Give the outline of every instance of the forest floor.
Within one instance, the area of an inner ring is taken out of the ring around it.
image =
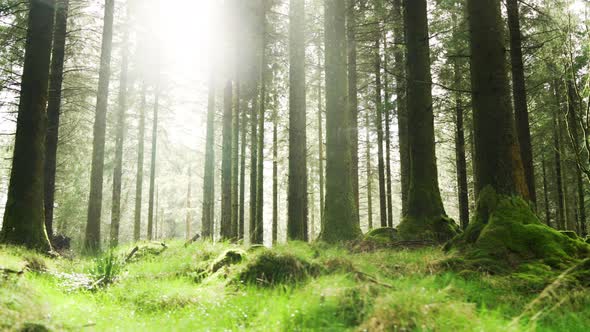
[[[297,243],[279,246],[273,249],[238,247],[225,243],[196,242],[186,247],[180,242],[167,242],[167,247],[152,243],[138,243],[139,250],[125,263],[126,258],[136,245],[127,245],[98,258],[78,256],[50,258],[18,248],[0,246],[0,330],[31,331],[63,330],[86,331],[217,331],[240,330],[271,331],[514,331],[590,331],[590,290],[576,288],[561,292],[548,280],[540,280],[533,275],[513,275],[495,276],[478,272],[452,272],[442,262],[449,257],[439,249],[430,247],[409,249],[395,248],[366,251],[316,244]]]

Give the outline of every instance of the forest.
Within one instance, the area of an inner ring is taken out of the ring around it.
[[[590,238],[587,212],[590,207],[590,2],[586,0],[0,0],[0,331],[590,331]]]

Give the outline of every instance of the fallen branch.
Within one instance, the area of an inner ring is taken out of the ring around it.
[[[20,271],[7,268],[0,267],[0,271],[1,271],[6,274],[13,274],[22,275],[24,272],[24,270],[20,270]]]
[[[187,247],[188,246],[199,239],[200,238],[200,234],[197,233],[196,235],[191,238],[191,239],[186,242],[185,241],[184,247]]]
[[[137,246],[132,249],[132,250],[127,256],[125,260],[125,263],[127,263],[139,249],[139,247]]]

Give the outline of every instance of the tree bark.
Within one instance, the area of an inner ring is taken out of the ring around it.
[[[468,187],[466,154],[465,141],[464,116],[464,109],[460,92],[455,92],[455,141],[456,163],[458,201],[459,205],[459,218],[461,227],[464,231],[469,223],[469,191]],[[461,69],[459,59],[455,57],[454,62],[454,85],[456,90],[459,91],[461,87]]]
[[[240,171],[239,204],[239,209],[238,232],[238,240],[244,239],[245,213],[245,190],[246,168],[246,162],[247,130],[248,121],[247,116],[246,107],[241,107],[241,129],[240,134],[241,136],[240,141],[241,141],[240,148]]]
[[[405,78],[406,74],[405,67],[405,58],[404,54],[405,42],[403,17],[401,0],[394,0],[394,16],[396,20],[396,24],[394,30],[394,40],[395,46],[394,55],[396,79],[397,111],[398,133],[400,161],[401,194],[402,208],[402,217],[407,215],[408,207],[408,199],[410,179],[410,172],[409,163],[410,159],[408,137],[408,123],[406,93],[406,85]]]
[[[553,113],[553,133],[555,172],[556,181],[557,209],[556,213],[557,217],[556,224],[557,229],[565,230],[566,221],[565,202],[562,167],[560,132],[560,126],[559,115],[561,107],[561,96],[559,86],[559,82],[556,80],[553,87],[556,100],[556,107]]]
[[[304,1],[296,0],[290,0],[289,51],[290,64],[289,75],[289,166],[288,189],[288,215],[287,226],[288,240],[308,241],[308,217],[307,174],[306,92],[305,63],[305,12]],[[275,127],[277,120],[275,116]]]
[[[93,145],[91,173],[90,192],[88,204],[88,215],[86,229],[86,235],[84,243],[85,250],[89,252],[95,252],[100,250],[102,199],[104,168],[105,140],[109,87],[111,71],[111,60],[113,29],[114,0],[105,0],[104,22],[102,39],[97,100],[93,133]]]
[[[66,39],[69,4],[69,0],[57,0],[55,6],[55,20],[53,34],[53,49],[51,59],[51,71],[49,81],[49,86],[47,112],[47,130],[45,147],[46,151],[44,171],[45,175],[44,189],[45,189],[44,201],[45,213],[45,224],[47,233],[50,241],[54,234],[53,229],[55,190],[57,157],[61,104]]]
[[[365,125],[366,131],[365,135],[366,153],[365,157],[366,159],[367,186],[368,224],[369,230],[373,229],[373,210],[372,203],[373,205],[372,190],[372,178],[371,153],[370,130],[370,121],[369,112],[365,110]]]
[[[324,217],[325,195],[325,181],[324,158],[324,143],[323,122],[322,83],[321,64],[322,66],[321,56],[318,50],[318,83],[317,87],[318,101],[318,112],[317,110],[318,118],[318,168],[319,182],[320,210],[320,225],[324,225]]]
[[[232,238],[232,149],[232,121],[233,117],[232,110],[232,81],[227,79],[224,91],[224,104],[222,137],[222,164],[221,168],[222,172],[221,187],[222,194],[221,199],[221,217],[220,230],[221,238],[228,240]]]
[[[50,68],[50,61],[54,13],[54,0],[30,0],[24,65],[21,84],[16,133],[9,188],[2,229],[0,233],[0,242],[23,245],[46,252],[51,248],[45,228],[45,219],[43,202],[44,192],[44,175],[46,112],[47,93]]]
[[[118,107],[115,142],[115,155],[113,175],[113,182],[111,219],[110,240],[110,246],[113,248],[119,245],[118,243],[121,214],[122,169],[123,167],[123,154],[126,126],[127,99],[128,79],[128,71],[129,59],[127,46],[129,39],[129,27],[126,23],[123,34],[122,53]],[[127,10],[127,20],[129,20],[129,7]]]
[[[357,42],[356,31],[357,27],[355,7],[355,0],[347,0],[347,25],[348,69],[348,93],[350,113],[351,152],[352,166],[352,173],[353,189],[355,196],[355,200],[357,212],[356,216],[359,216],[359,177],[358,132],[358,86],[357,63]]]
[[[254,95],[254,99],[251,107],[250,126],[251,124],[250,137],[251,144],[250,167],[250,189],[249,198],[250,198],[249,205],[249,238],[251,243],[257,243],[253,241],[255,233],[254,232],[256,225],[256,215],[257,201],[256,197],[257,191],[257,183],[258,147],[257,135],[258,127],[258,91]]]
[[[215,165],[215,82],[213,74],[210,75],[209,82],[207,118],[206,148],[203,187],[202,223],[202,227],[201,232],[204,239],[212,238],[213,234],[214,216],[214,211],[215,199],[214,200]]]
[[[154,203],[154,195],[156,175],[157,149],[158,123],[159,102],[160,94],[160,88],[159,81],[156,85],[155,97],[153,113],[152,140],[151,153],[150,178],[149,196],[148,207],[148,223],[147,236],[148,240],[152,240],[153,236],[153,225]]]
[[[273,126],[273,145],[272,149],[273,159],[272,186],[272,230],[272,243],[273,245],[277,243],[278,235],[278,105],[277,94],[275,90],[274,94],[274,101],[272,110]]]
[[[514,100],[514,109],[516,125],[516,129],[520,148],[522,162],[524,169],[526,182],[530,199],[536,205],[536,194],[532,147],[529,120],[525,79],[522,49],[522,39],[521,35],[519,7],[518,0],[506,0],[507,11],[508,15],[508,23],[510,34],[510,46],[512,77],[512,85]]]
[[[191,217],[191,169],[189,165],[188,172],[187,194],[186,203],[186,232],[185,230],[186,236],[186,240],[188,240],[192,237],[191,222],[192,224]]]
[[[348,89],[347,85],[346,32],[345,22],[346,8],[344,1],[334,0],[325,0],[325,53],[326,87],[326,149],[327,155],[326,164],[326,197],[324,217],[320,238],[327,242],[334,242],[356,239],[361,233],[355,206],[355,199],[351,177],[352,168],[351,164],[350,125],[350,120],[347,96]]]
[[[542,165],[543,187],[544,199],[545,217],[546,225],[551,226],[551,219],[549,203],[548,186],[547,182],[546,161],[544,153],[543,152],[542,159]]]
[[[438,184],[438,174],[435,151],[434,119],[431,87],[430,56],[426,0],[405,0],[405,19],[407,42],[407,108],[409,130],[410,170],[410,183],[407,214],[400,225],[400,233],[404,238],[424,239],[428,238],[439,241],[445,241],[448,237],[452,236],[450,232],[440,231],[442,223],[441,217],[445,215]]]
[[[240,111],[240,103],[241,97],[240,80],[238,79],[235,83],[235,108],[232,114],[232,144],[231,173],[231,202],[232,206],[231,227],[231,239],[235,240],[238,238],[239,200],[238,194],[239,184],[239,137],[240,125],[239,121]]]
[[[145,138],[145,121],[146,99],[146,85],[144,81],[142,87],[139,119],[138,150],[136,185],[135,205],[134,220],[134,240],[139,241],[141,237],[141,217],[142,207],[143,185],[144,152]]]
[[[380,42],[380,35],[378,35],[375,45],[375,60],[374,65],[376,85],[375,86],[375,100],[376,116],[375,125],[377,133],[378,157],[379,194],[380,212],[380,219],[381,227],[387,227],[387,204],[385,178],[384,147],[383,146],[384,142],[383,123],[383,105],[382,100],[381,65]]]
[[[390,132],[391,114],[389,89],[387,59],[387,37],[385,33],[383,37],[384,43],[384,58],[383,65],[384,71],[383,75],[385,104],[383,104],[384,108],[384,118],[385,126],[384,130],[385,146],[385,167],[387,211],[387,227],[393,227],[393,213],[392,190],[391,154],[391,141]]]

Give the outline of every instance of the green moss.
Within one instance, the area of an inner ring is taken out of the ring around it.
[[[248,284],[256,284],[262,286],[273,286],[278,284],[282,284],[302,281],[306,279],[310,276],[317,275],[321,269],[318,266],[295,256],[288,254],[269,251],[264,251],[254,258],[238,276],[238,281]]]
[[[569,230],[563,230],[559,232],[571,238],[572,239],[577,240],[581,240],[581,239],[576,232]]]
[[[573,239],[566,235],[543,224],[536,216],[530,207],[522,198],[497,195],[491,187],[487,187],[481,192],[476,216],[465,232],[454,239],[448,247],[457,249],[468,264],[495,273],[503,273],[509,271],[516,271],[525,263],[540,263],[554,269],[562,269],[574,262],[583,255],[590,253],[590,246],[577,239]]]
[[[459,226],[449,217],[443,215],[439,216],[426,218],[417,218],[408,216],[404,217],[398,227],[399,235],[402,240],[416,240],[433,241],[437,243],[444,243],[456,236],[460,231]]]
[[[210,267],[211,273],[214,273],[223,267],[232,265],[241,262],[244,258],[246,254],[244,251],[237,249],[229,249],[223,253],[217,258],[213,261]]]

